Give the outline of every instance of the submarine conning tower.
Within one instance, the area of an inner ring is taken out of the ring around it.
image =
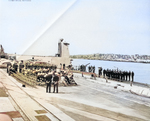
[[[60,41],[58,43],[58,53],[56,55],[59,57],[69,57],[69,51],[68,47],[69,43],[65,42],[62,41],[65,39],[60,39]]]

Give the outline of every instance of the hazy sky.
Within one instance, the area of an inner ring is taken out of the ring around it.
[[[4,48],[6,53],[10,53],[38,55],[55,55],[57,52],[58,40],[63,37],[66,42],[70,43],[69,49],[71,55],[82,54],[106,53],[123,54],[145,54],[150,55],[150,0],[23,0],[0,0],[0,44],[2,44]]]

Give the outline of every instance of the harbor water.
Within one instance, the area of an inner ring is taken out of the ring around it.
[[[85,65],[89,63],[91,64],[87,65],[86,70],[87,72],[88,70],[88,66],[95,66],[95,71],[98,75],[98,67],[102,67],[104,69],[117,69],[123,71],[133,71],[134,73],[134,81],[137,82],[145,84],[150,84],[150,64],[142,63],[125,62],[109,61],[97,60],[93,60],[79,59],[73,59],[72,64],[74,68],[78,68],[78,66],[83,65],[81,64]]]

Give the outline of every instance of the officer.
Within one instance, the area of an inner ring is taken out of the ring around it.
[[[49,73],[45,75],[46,83],[46,92],[49,93],[47,92],[51,93],[51,87],[52,77],[52,73],[49,72]]]
[[[54,73],[53,82],[54,80],[54,88],[53,93],[55,93],[55,88],[57,88],[56,91],[57,94],[58,92],[58,85],[59,77],[57,73]]]

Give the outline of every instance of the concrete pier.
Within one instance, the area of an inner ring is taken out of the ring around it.
[[[150,113],[150,103],[149,98],[147,98],[135,95],[129,92],[129,90],[126,85],[121,84],[115,89],[113,87],[120,83],[108,80],[108,84],[104,79],[97,78],[96,80],[91,79],[87,76],[81,77],[81,74],[74,74],[75,79],[78,84],[78,86],[59,87],[59,93],[46,93],[45,87],[38,86],[35,88],[26,86],[24,87],[12,77],[7,74],[4,70],[0,70],[0,88],[3,88],[6,93],[9,97],[0,97],[0,114],[7,113],[15,121],[42,121],[43,118],[46,121],[53,120],[51,121],[56,121],[60,120],[65,121],[114,121],[148,121],[150,118],[149,111]],[[132,89],[135,86],[133,85]],[[11,113],[14,112],[14,114]],[[52,89],[53,91],[53,86]]]

